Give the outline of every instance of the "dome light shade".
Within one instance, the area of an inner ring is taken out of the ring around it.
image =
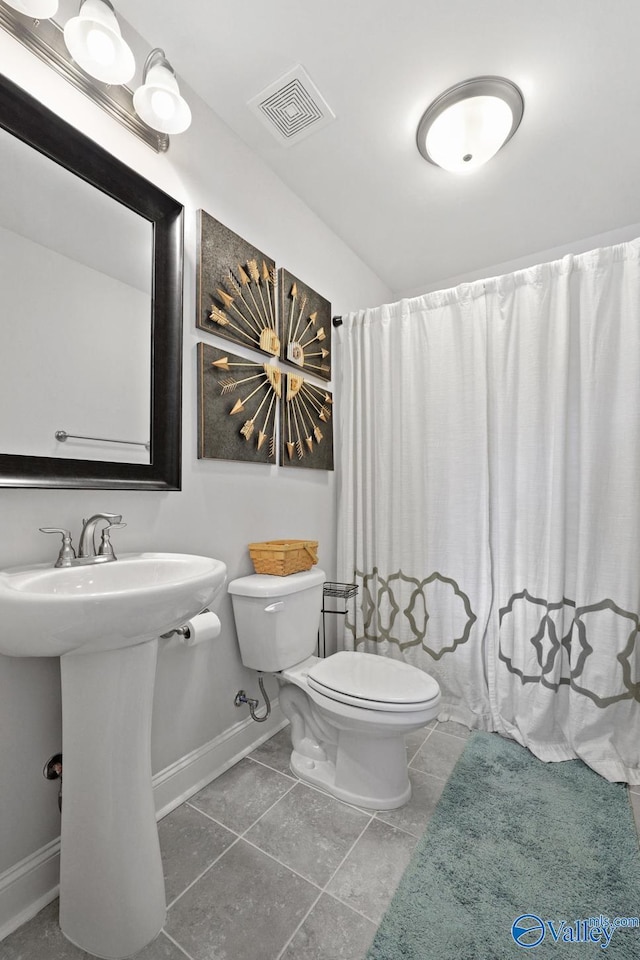
[[[417,145],[422,156],[430,162],[452,172],[465,174],[472,172],[493,157],[517,130],[524,112],[524,100],[519,87],[504,78],[487,76],[465,81],[448,89],[430,105],[421,119],[417,133]]]
[[[68,21],[64,29],[64,41],[71,55],[78,65],[93,78],[109,84],[124,84],[133,77],[135,70],[135,63],[133,55],[127,43],[123,40],[114,10],[109,0],[81,0],[78,16]]]
[[[138,116],[150,127],[160,132],[168,134],[176,134],[184,132],[191,124],[191,112],[187,103],[181,95],[174,71],[161,49],[156,48],[149,54],[143,70],[143,84],[134,93],[133,104]]]
[[[58,0],[4,0],[7,4],[22,14],[38,19],[48,19],[54,16],[58,8]]]

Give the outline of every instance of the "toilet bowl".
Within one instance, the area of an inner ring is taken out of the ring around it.
[[[424,726],[437,716],[441,696],[437,682],[425,672],[402,662],[370,654],[342,651],[323,659],[314,656],[325,574],[318,569],[285,577],[254,575],[234,580],[229,585],[242,660],[245,666],[276,675],[280,686],[280,705],[291,726],[292,751],[290,766],[295,775],[345,801],[373,809],[391,809],[402,805],[410,798],[411,788],[408,776],[405,735]]]

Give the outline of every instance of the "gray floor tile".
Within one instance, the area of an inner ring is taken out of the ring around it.
[[[441,733],[446,733],[453,736],[456,736],[467,741],[472,731],[465,725],[452,721],[438,722],[436,730]]]
[[[35,918],[15,931],[0,944],[0,955],[3,960],[52,960],[86,960],[90,955],[71,944],[64,936],[58,925],[58,899],[40,911]]]
[[[0,943],[0,957],[4,960],[96,960],[93,956],[71,944],[63,934],[58,925],[58,899],[40,911],[35,918]],[[133,960],[185,960],[184,954],[161,933],[154,941],[134,956]]]
[[[293,776],[290,767],[290,760],[292,749],[290,727],[287,726],[261,745],[250,754],[251,758],[259,761],[286,775]]]
[[[422,745],[426,739],[431,733],[433,728],[429,727],[426,727],[405,736],[405,740],[407,747],[407,756],[409,762]]]
[[[445,780],[449,777],[458,759],[465,747],[465,741],[459,738],[442,733],[435,729],[413,758],[411,762],[411,767]]]
[[[327,892],[335,895],[338,899],[362,913],[375,923],[379,922],[398,884],[411,856],[416,840],[413,836],[374,819],[327,887]]]
[[[409,774],[412,786],[412,796],[408,803],[401,807],[394,810],[380,811],[376,814],[377,819],[408,832],[417,838],[421,837],[436,806],[446,782],[415,769],[410,769]]]
[[[275,960],[318,895],[318,889],[242,840],[227,851],[207,873],[198,881],[170,908],[166,926],[167,933],[181,945],[194,960]]]
[[[299,783],[261,818],[246,834],[247,839],[305,877],[321,886],[325,885],[369,821],[370,816],[342,803],[335,799]]]
[[[161,932],[160,935],[150,944],[135,956],[132,960],[185,960],[185,956],[182,950],[177,947]]]
[[[267,809],[290,789],[296,781],[249,759],[245,758],[208,785],[188,802],[208,814],[230,829],[241,833],[253,824]]]
[[[630,792],[633,793],[640,794],[640,785],[630,785],[629,788]]]
[[[158,826],[165,881],[166,899],[169,904],[218,857],[236,839],[236,835],[187,804],[183,804],[162,820]]]
[[[323,894],[308,916],[282,956],[282,960],[363,960],[375,934],[376,925],[335,900],[330,896]]]

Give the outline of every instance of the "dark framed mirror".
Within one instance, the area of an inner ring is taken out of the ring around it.
[[[178,490],[181,480],[183,206],[65,122],[0,73],[0,393],[0,487],[91,488]]]

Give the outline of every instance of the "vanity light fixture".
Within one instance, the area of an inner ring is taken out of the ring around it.
[[[139,117],[153,129],[166,134],[178,134],[186,130],[191,125],[191,112],[187,103],[180,93],[174,70],[167,59],[163,50],[156,47],[148,56],[143,69],[143,84],[133,94],[133,105]]]
[[[54,16],[58,8],[58,0],[4,0],[7,4],[22,14],[38,19],[48,19]]]
[[[507,79],[495,76],[481,76],[456,84],[445,91],[431,103],[422,117],[417,132],[417,146],[422,156],[431,163],[455,173],[470,173],[491,159],[513,135],[521,122],[524,110],[524,99],[519,87]]]
[[[135,93],[125,84],[135,73],[134,55],[123,38],[110,0],[80,0],[79,13],[62,27],[53,17],[59,4],[57,0],[0,0],[0,29],[3,29],[120,123],[131,133],[160,154],[169,148],[169,135],[183,132],[191,124],[191,111],[185,99],[181,96],[174,70],[161,49],[153,48],[144,65],[142,86]]]
[[[131,50],[122,37],[113,6],[109,0],[80,0],[79,14],[68,21],[64,29],[65,44],[76,63],[93,78],[108,84],[124,84],[133,77],[135,70],[135,61]]]

